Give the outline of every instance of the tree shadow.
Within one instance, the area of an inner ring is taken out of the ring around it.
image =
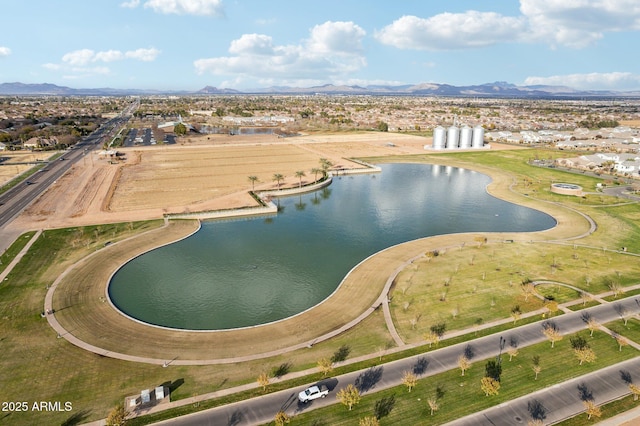
[[[517,348],[519,343],[517,336],[510,336],[509,341],[509,346],[515,348]]]
[[[83,421],[87,418],[88,418],[91,412],[90,410],[82,410],[76,413],[75,413],[68,418],[63,422],[62,421],[61,426],[73,426],[78,425],[85,422]]]
[[[367,370],[359,375],[355,382],[355,385],[358,390],[363,393],[375,387],[375,386],[380,379],[382,375],[383,371],[383,367],[382,366],[378,367],[372,367]]]
[[[476,355],[475,354],[473,347],[469,344],[465,347],[463,355],[469,360],[474,359],[472,358]]]
[[[633,380],[631,375],[629,371],[625,370],[620,370],[620,374],[621,378],[627,385],[632,384]]]
[[[577,388],[579,392],[580,399],[583,401],[592,401],[594,400],[593,393],[587,386],[585,383],[582,383],[577,386]]]
[[[236,409],[228,419],[227,424],[227,426],[235,426],[241,423],[243,419],[243,416],[241,412],[237,409]]]
[[[272,373],[273,377],[279,378],[289,373],[291,367],[291,363],[290,362],[286,362],[281,364],[277,367],[275,368],[274,369]]]
[[[384,397],[376,402],[374,408],[374,412],[377,419],[379,420],[383,417],[388,416],[394,407],[395,403],[395,395],[389,395],[391,396]]]
[[[426,357],[420,357],[413,366],[412,370],[415,375],[420,375],[424,374],[427,368],[429,363]]]
[[[345,361],[350,353],[351,348],[347,345],[343,345],[332,355],[331,360],[331,362],[334,363]]]
[[[591,314],[588,312],[584,312],[581,314],[581,318],[584,323],[589,323],[589,321],[593,318]]]
[[[547,409],[543,406],[541,402],[536,399],[528,402],[528,409],[529,413],[533,420],[544,421],[546,418]]]

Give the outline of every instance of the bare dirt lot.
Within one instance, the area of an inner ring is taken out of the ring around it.
[[[272,178],[277,173],[284,176],[281,187],[291,187],[311,182],[318,176],[312,170],[320,167],[320,158],[326,158],[337,168],[363,168],[360,164],[350,161],[352,157],[424,153],[424,145],[432,143],[429,138],[406,135],[370,132],[304,136],[283,138],[272,135],[227,136],[189,136],[178,140],[178,144],[119,149],[125,160],[114,160],[96,151],[75,166],[9,226],[18,231],[37,228],[49,228],[161,218],[164,213],[179,213],[251,206],[257,205],[248,192],[253,187],[248,176],[256,176],[255,190],[275,189],[279,183]],[[296,177],[297,171],[304,171],[305,177]]]
[[[0,186],[5,184],[18,175],[23,173],[33,167],[33,162],[43,161],[54,154],[50,151],[46,152],[14,151],[12,152],[0,152],[0,157],[3,161],[0,161]]]

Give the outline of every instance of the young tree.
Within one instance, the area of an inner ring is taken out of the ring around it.
[[[585,412],[587,413],[589,421],[593,416],[594,416],[599,418],[602,414],[600,407],[596,405],[594,401],[592,400],[585,400],[584,402],[583,400],[585,407]]]
[[[583,306],[584,306],[589,302],[593,300],[593,298],[589,293],[585,292],[581,292],[581,294],[580,294]]]
[[[580,362],[580,366],[585,362],[594,362],[596,358],[594,351],[592,350],[587,342],[583,337],[579,336],[575,336],[570,339],[571,345],[574,351],[574,353]]]
[[[320,161],[321,169],[324,175],[326,176],[329,168],[333,167],[333,163],[329,160],[325,158],[320,158]]]
[[[550,322],[546,322],[543,324],[543,328],[542,332],[545,336],[551,343],[551,347],[554,347],[555,342],[562,340],[563,336],[560,333],[556,325]]]
[[[444,323],[437,323],[439,324],[435,324],[430,327],[430,331],[431,331],[439,336],[437,337],[442,337],[444,334],[446,330],[446,324]]]
[[[108,415],[106,422],[106,426],[125,426],[128,422],[129,413],[125,410],[124,404],[121,403],[114,407]]]
[[[318,180],[317,177],[318,174],[323,172],[323,170],[319,168],[312,168],[310,172],[314,174],[314,181],[316,181]]]
[[[255,186],[255,182],[257,182],[259,180],[257,176],[253,175],[249,176],[248,175],[248,179],[252,184],[252,191],[253,191]]]
[[[290,416],[285,413],[285,412],[281,410],[276,413],[274,420],[276,426],[284,426],[284,425],[289,423],[290,421]]]
[[[485,391],[485,396],[494,395],[498,395],[500,387],[500,382],[490,377],[483,377],[481,380],[481,388],[484,393]]]
[[[319,370],[323,373],[324,376],[326,376],[331,372],[333,371],[333,364],[330,359],[326,358],[322,358],[317,362]]]
[[[407,387],[409,392],[417,385],[417,377],[414,373],[409,371],[405,371],[403,375],[402,381],[405,386]]]
[[[513,307],[511,311],[511,317],[513,318],[514,324],[521,318],[521,315],[522,313],[519,305],[517,305]]]
[[[485,366],[485,376],[493,379],[500,382],[501,378],[502,368],[500,362],[492,359],[488,360]]]
[[[458,365],[461,371],[461,376],[464,376],[466,370],[468,370],[471,366],[471,362],[464,354],[459,356],[458,361]]]
[[[624,337],[617,334],[614,336],[616,341],[619,346],[619,351],[622,351],[623,346],[627,346],[629,343],[629,341]]]
[[[579,361],[579,365],[583,365],[583,362],[587,362],[590,363],[595,361],[596,357],[596,356],[593,350],[588,346],[586,346],[586,347],[574,349],[574,352]]]
[[[437,347],[439,343],[440,338],[438,334],[430,330],[424,335],[424,339],[428,342],[429,346],[430,348],[432,344],[436,346]]]
[[[301,188],[301,187],[302,181],[301,183],[302,177],[305,177],[306,175],[304,171],[296,171],[295,174],[295,176],[299,178],[299,188]]]
[[[634,397],[634,401],[637,401],[639,396],[640,396],[640,387],[632,383],[629,383],[628,385],[629,389],[633,395]]]
[[[268,386],[270,382],[270,380],[269,375],[265,372],[263,372],[258,376],[257,381],[260,386],[262,386],[263,392],[266,390],[266,386]]]
[[[358,404],[361,398],[359,390],[351,383],[344,388],[337,392],[336,397],[343,405],[348,406],[349,410],[352,410],[353,405]]]
[[[507,352],[509,356],[509,361],[512,361],[512,358],[518,355],[518,348],[514,346],[510,346],[507,348]]]
[[[273,175],[273,181],[276,181],[278,189],[280,189],[280,185],[283,179],[284,179],[284,175],[280,174],[281,173],[277,173]]]
[[[587,319],[586,326],[588,330],[589,328],[590,332],[590,337],[593,337],[593,334],[595,330],[599,329],[600,326],[596,319],[592,317],[590,317]]]
[[[525,299],[525,302],[527,302],[529,297],[534,294],[535,294],[535,287],[533,283],[529,281],[526,281],[522,283],[521,288],[522,291]]]
[[[380,424],[378,419],[374,416],[368,416],[359,420],[359,426],[379,426]]]
[[[431,411],[431,414],[433,417],[434,411],[437,411],[439,408],[438,402],[436,397],[433,396],[428,398],[427,402]]]
[[[540,357],[537,355],[536,355],[532,357],[532,364],[533,362],[532,368],[535,374],[535,379],[533,380],[537,380],[538,376],[541,371],[540,361]]]
[[[558,310],[559,308],[558,303],[554,300],[552,300],[545,303],[545,308],[547,309],[549,318],[550,317],[553,316]]]

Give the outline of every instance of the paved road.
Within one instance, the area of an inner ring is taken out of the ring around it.
[[[336,403],[335,393],[349,384],[357,385],[363,395],[402,384],[402,377],[405,371],[413,371],[422,378],[457,368],[457,358],[465,352],[473,354],[472,362],[478,362],[500,355],[505,345],[514,344],[523,347],[547,340],[542,333],[542,322],[522,326],[512,330],[433,351],[427,354],[403,359],[376,367],[335,377],[324,381],[331,391],[327,398],[303,404],[297,402],[296,395],[307,386],[299,387],[157,423],[159,425],[232,425],[237,426],[265,424],[272,421],[277,411],[284,410],[291,416]],[[551,389],[526,398],[502,405],[460,420],[453,424],[460,425],[496,424],[510,425],[519,424],[515,419],[519,417],[525,425],[531,418],[528,406],[530,400],[537,399],[543,408],[547,420],[570,417],[582,411],[583,406],[576,387],[583,382],[598,404],[627,393],[628,386],[621,378],[620,370],[629,369],[633,383],[640,383],[640,358],[582,378],[555,386]],[[637,315],[640,311],[640,299],[630,297],[614,303],[600,305],[577,312],[565,314],[551,320],[563,335],[586,329],[583,316],[586,311],[601,324],[621,319],[621,315]]]
[[[136,104],[134,103],[127,108],[126,112],[108,121],[97,130],[76,144],[71,150],[67,151],[57,160],[48,163],[38,172],[0,195],[0,229],[4,227],[16,217],[30,204],[77,162],[81,160],[86,154],[97,147],[101,147],[104,139],[115,129],[119,128],[127,122],[133,109]],[[3,244],[0,244],[0,253],[6,249],[5,245],[13,243],[3,238]]]
[[[551,387],[483,411],[447,424],[451,426],[511,426],[521,424],[525,425],[532,419],[542,420],[546,424],[553,424],[574,416],[584,410],[584,399],[591,399],[598,405],[612,401],[627,393],[629,380],[633,383],[640,383],[640,357],[596,371],[592,373]]]

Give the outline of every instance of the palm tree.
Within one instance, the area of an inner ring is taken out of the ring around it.
[[[301,188],[301,181],[302,177],[306,176],[305,172],[303,171],[296,171],[295,174],[295,176],[299,178],[299,188]]]
[[[248,179],[252,184],[252,191],[254,190],[255,182],[257,182],[259,180],[257,176],[253,175],[249,176],[248,175]]]
[[[278,182],[277,183],[278,189],[280,189],[280,184],[283,179],[284,179],[284,175],[280,174],[281,173],[277,173],[273,175],[273,180]]]
[[[327,159],[326,158],[322,158],[319,160],[321,164],[321,168],[324,174],[326,175],[329,168],[333,166],[333,163]]]
[[[310,172],[314,174],[314,181],[317,181],[317,174],[324,172],[319,168],[312,168]]]

